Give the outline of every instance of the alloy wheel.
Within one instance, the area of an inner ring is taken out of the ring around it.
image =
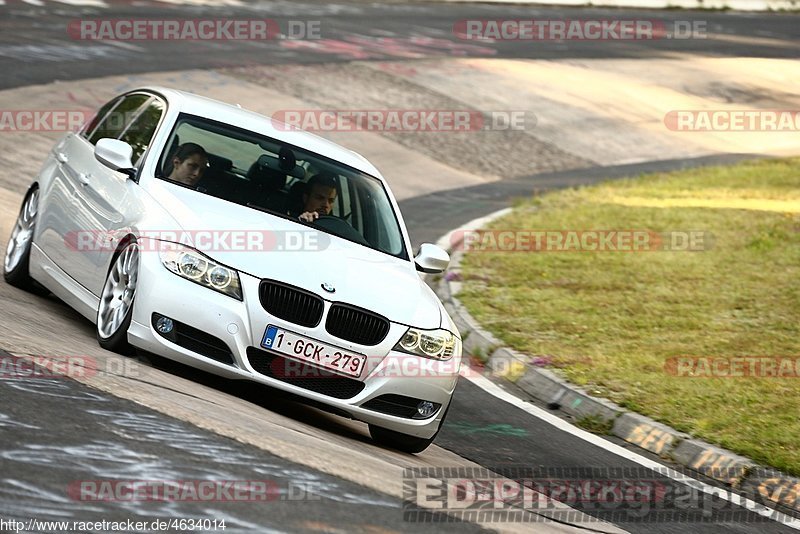
[[[138,277],[139,257],[139,246],[135,243],[130,243],[118,255],[108,275],[101,294],[97,320],[98,335],[102,338],[107,339],[114,335],[122,325],[132,306]]]

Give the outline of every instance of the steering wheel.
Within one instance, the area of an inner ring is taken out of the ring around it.
[[[361,234],[347,222],[340,217],[328,215],[323,215],[314,221],[315,225],[328,231],[333,234],[359,243],[368,246],[370,245]]]

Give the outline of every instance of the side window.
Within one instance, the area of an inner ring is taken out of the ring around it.
[[[123,98],[115,108],[103,118],[89,139],[92,144],[96,144],[99,139],[104,138],[111,138],[116,139],[125,130],[125,126],[135,117],[137,111],[146,101],[150,99],[150,95],[140,94],[135,94]]]
[[[133,148],[132,160],[135,165],[149,145],[164,110],[164,106],[163,102],[157,99],[153,99],[135,119],[127,127],[120,139],[131,145]]]
[[[119,98],[115,98],[110,101],[101,107],[94,117],[88,122],[84,126],[80,134],[84,137],[88,139],[91,134],[98,124],[119,101]]]

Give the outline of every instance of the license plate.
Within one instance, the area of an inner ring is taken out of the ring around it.
[[[268,325],[261,343],[263,347],[309,364],[353,377],[360,377],[367,360],[365,355],[349,352],[345,349],[324,343],[299,335],[287,330],[272,325]],[[304,376],[311,376],[305,373]]]

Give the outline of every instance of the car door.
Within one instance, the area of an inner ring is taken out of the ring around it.
[[[93,164],[105,172],[106,179],[96,188],[91,188],[87,193],[87,209],[92,211],[103,224],[102,232],[110,246],[101,248],[98,259],[94,264],[95,272],[88,288],[98,296],[102,289],[110,262],[120,239],[129,232],[132,224],[143,213],[144,207],[140,200],[137,182],[120,173],[112,171],[98,162],[95,157]],[[131,160],[137,172],[142,167],[145,154],[154,136],[166,108],[165,102],[159,97],[154,96],[140,107],[132,120],[126,122],[125,129],[118,139],[128,143],[133,148]]]
[[[109,113],[119,104],[121,97],[117,97],[102,106],[93,119],[84,126],[79,134],[71,133],[64,136],[52,149],[40,175],[42,189],[40,197],[40,209],[41,219],[38,225],[36,243],[56,264],[63,268],[65,262],[69,262],[68,253],[74,246],[70,241],[77,236],[73,231],[71,235],[75,193],[72,169],[67,165],[73,155],[68,151],[77,145],[72,138],[79,136],[86,138]]]
[[[120,139],[134,125],[142,126],[137,120],[153,101],[157,101],[156,107],[163,111],[163,103],[148,93],[135,93],[124,96],[117,104],[97,125],[94,131],[85,136],[73,136],[65,140],[62,152],[67,158],[62,164],[65,187],[71,198],[65,220],[66,226],[63,230],[65,248],[61,264],[62,269],[75,280],[94,294],[99,295],[110,255],[114,252],[113,230],[123,227],[124,222],[121,209],[128,200],[129,183],[125,175],[110,169],[98,161],[94,155],[95,144],[102,138]],[[144,152],[140,147],[139,156]]]

